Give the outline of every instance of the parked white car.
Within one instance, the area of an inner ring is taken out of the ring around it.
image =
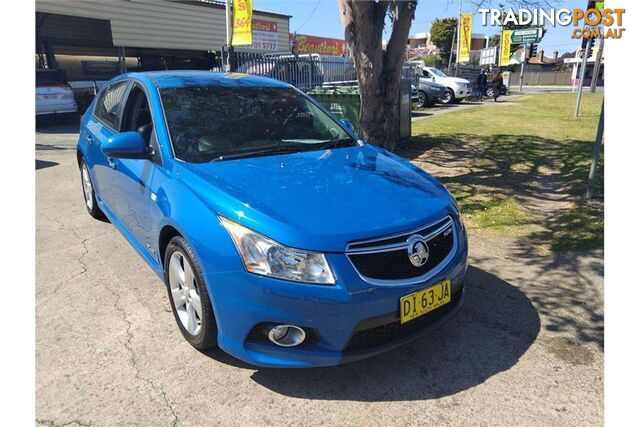
[[[78,107],[72,89],[67,82],[63,72],[59,70],[36,70],[36,115],[41,115],[65,113],[74,113],[78,111]]]
[[[432,67],[423,67],[422,72],[422,78],[426,78],[432,81],[447,87],[447,92],[441,102],[445,104],[457,103],[472,95],[473,85],[468,80],[449,76],[439,69]]]

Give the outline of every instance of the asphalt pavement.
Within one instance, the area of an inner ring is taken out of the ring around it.
[[[76,119],[63,124],[49,123],[38,126],[36,138],[36,424],[43,425],[505,425],[603,425],[603,251],[542,257],[518,253],[509,239],[470,230],[470,268],[466,279],[467,301],[458,316],[428,336],[402,348],[371,359],[333,368],[293,370],[261,369],[249,366],[220,351],[199,353],[183,340],[172,316],[164,285],[111,224],[94,220],[85,212],[74,148],[77,132]]]

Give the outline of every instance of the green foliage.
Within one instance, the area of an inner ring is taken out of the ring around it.
[[[443,55],[448,55],[451,49],[453,39],[457,24],[457,18],[446,18],[440,19],[438,18],[433,21],[430,31],[431,37],[431,42],[439,48]]]
[[[490,37],[488,43],[488,47],[492,47],[495,46],[500,47],[501,35],[500,33],[497,34],[495,34]]]
[[[425,65],[429,67],[433,67],[440,68],[443,64],[443,62],[439,55],[424,55],[419,58],[419,59],[425,62]]]

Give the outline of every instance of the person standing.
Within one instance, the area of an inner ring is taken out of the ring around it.
[[[498,97],[500,96],[503,84],[503,76],[502,72],[499,68],[498,71],[496,75],[492,78],[491,82],[493,89],[493,96],[494,102],[497,102]]]
[[[477,78],[476,81],[476,98],[481,101],[483,101],[484,94],[486,90],[487,84],[487,77],[486,73],[484,69],[481,69],[480,73]]]

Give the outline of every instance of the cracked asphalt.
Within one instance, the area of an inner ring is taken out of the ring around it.
[[[73,125],[39,127],[36,141],[36,425],[404,425],[603,425],[603,367],[604,333],[602,251],[541,257],[529,255],[509,239],[472,230],[466,304],[458,316],[434,333],[398,350],[364,361],[328,369],[296,370],[256,369],[219,351],[202,354],[185,343],[174,321],[163,284],[111,224],[93,220],[84,209],[74,149],[77,127]]]

